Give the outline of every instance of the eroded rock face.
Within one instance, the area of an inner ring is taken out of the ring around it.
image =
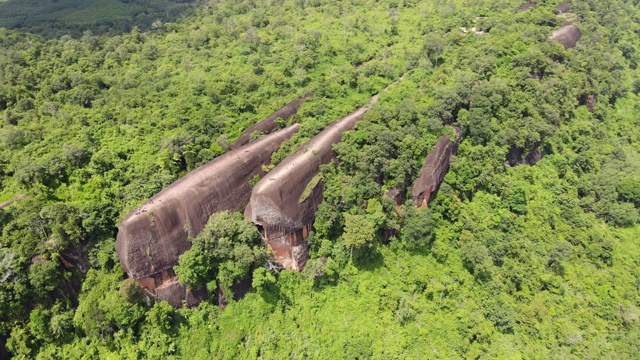
[[[336,158],[332,145],[340,141],[344,131],[351,130],[357,121],[361,120],[368,107],[362,107],[351,114],[334,122],[308,142],[297,149],[295,153],[289,156],[265,176],[253,189],[249,203],[245,211],[245,218],[249,219],[259,226],[264,240],[284,269],[302,270],[308,258],[308,250],[306,239],[312,228],[318,206],[322,199],[322,183],[319,179],[319,166],[330,162]],[[374,97],[372,103],[378,98]]]
[[[264,119],[252,126],[240,135],[232,145],[230,149],[236,149],[249,143],[252,134],[257,131],[266,134],[270,133],[276,129],[277,129],[278,125],[275,121],[279,118],[286,120],[296,114],[300,106],[308,97],[313,96],[310,94],[294,100]]]
[[[443,180],[449,168],[451,157],[456,153],[458,140],[452,141],[448,135],[443,135],[437,141],[435,146],[427,156],[421,170],[419,178],[415,181],[412,187],[412,197],[418,207],[427,206],[430,198],[437,190],[440,184]]]
[[[137,209],[128,214],[119,226],[119,231],[116,242],[116,249],[122,266],[131,278],[136,279],[149,295],[156,296],[160,300],[167,300],[174,304],[181,304],[182,300],[190,301],[188,294],[183,287],[176,285],[173,267],[178,261],[178,257],[192,246],[187,237],[193,237],[201,231],[212,214],[222,211],[240,211],[247,205],[251,191],[249,181],[256,175],[263,175],[262,166],[270,163],[271,155],[300,128],[296,124],[255,141],[248,145],[229,152],[194,170],[158,193]]]
[[[555,41],[563,45],[565,49],[574,48],[581,37],[581,33],[579,29],[573,25],[565,25],[559,29],[554,31],[550,37],[550,39]]]

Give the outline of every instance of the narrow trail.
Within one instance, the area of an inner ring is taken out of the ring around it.
[[[7,201],[0,203],[0,209],[6,208],[7,207],[11,205],[15,202],[19,200],[23,199],[27,196],[24,194],[18,194],[11,199]]]

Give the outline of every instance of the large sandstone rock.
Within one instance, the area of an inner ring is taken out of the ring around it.
[[[251,193],[249,182],[255,175],[263,175],[262,166],[270,163],[271,155],[300,128],[296,124],[255,141],[248,145],[229,152],[192,171],[155,195],[140,207],[127,215],[120,225],[116,243],[116,249],[122,266],[131,278],[136,279],[149,295],[178,304],[183,300],[191,301],[185,289],[175,284],[175,276],[173,269],[180,255],[191,247],[188,237],[193,237],[201,231],[212,214],[225,210],[236,211],[244,209]]]
[[[292,101],[266,118],[253,125],[240,135],[232,145],[231,149],[236,149],[249,143],[252,134],[256,131],[265,134],[271,133],[273,131],[279,126],[275,121],[279,118],[286,120],[296,114],[300,106],[310,95],[307,95]]]
[[[565,25],[559,29],[554,31],[550,37],[550,39],[555,41],[563,45],[565,49],[574,48],[581,37],[581,33],[579,29],[573,25]]]
[[[456,153],[458,140],[452,141],[448,135],[443,135],[437,141],[435,146],[427,156],[421,170],[419,178],[415,181],[412,187],[412,197],[418,207],[427,206],[430,198],[437,190],[440,184],[443,180],[449,168],[451,156]]]
[[[361,120],[368,107],[362,107],[351,114],[334,122],[308,142],[297,149],[295,153],[286,158],[255,185],[244,215],[260,227],[263,238],[276,258],[285,269],[302,270],[308,258],[308,250],[306,240],[314,222],[317,208],[322,199],[322,183],[319,179],[319,166],[330,162],[336,157],[331,145],[341,141],[343,131],[351,130],[357,121]],[[372,103],[378,98],[374,96]]]

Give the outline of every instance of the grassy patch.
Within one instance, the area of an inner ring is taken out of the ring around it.
[[[319,182],[322,178],[321,174],[317,174],[317,175],[313,177],[309,183],[308,183],[300,197],[299,202],[301,203],[305,201],[310,195],[312,190],[317,186]]]

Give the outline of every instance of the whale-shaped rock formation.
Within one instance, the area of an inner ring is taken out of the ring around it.
[[[305,240],[312,228],[318,206],[322,199],[322,183],[319,177],[320,165],[330,163],[336,157],[331,145],[340,142],[343,132],[352,129],[357,121],[361,120],[368,107],[366,106],[334,122],[308,142],[297,149],[295,153],[286,158],[255,185],[245,212],[245,218],[249,219],[259,226],[264,240],[276,259],[285,269],[302,270],[308,258],[308,248]],[[373,96],[371,103],[376,102],[377,96]]]
[[[550,39],[555,41],[563,45],[565,49],[574,48],[581,37],[581,33],[579,29],[573,25],[569,24],[564,26],[559,29],[554,31],[550,37]]]
[[[251,139],[251,135],[256,131],[264,134],[268,134],[277,129],[278,125],[276,121],[278,118],[282,118],[283,120],[287,120],[297,113],[300,106],[306,99],[313,95],[309,94],[292,101],[283,107],[259,122],[249,128],[240,135],[232,145],[230,149],[236,149],[249,143]]]
[[[257,175],[263,175],[262,165],[270,164],[272,153],[279,149],[282,143],[298,131],[300,125],[296,124],[255,141],[248,145],[229,152],[192,171],[155,195],[139,208],[129,213],[120,224],[116,242],[116,250],[123,268],[131,278],[135,279],[148,294],[162,300],[166,300],[176,307],[181,305],[182,300],[187,300],[188,305],[198,302],[186,288],[177,282],[173,267],[178,261],[179,256],[191,247],[188,237],[193,237],[201,232],[211,215],[224,210],[235,211],[242,211],[247,204],[251,191],[249,181]]]
[[[434,148],[429,152],[421,169],[419,178],[414,183],[412,187],[412,197],[418,207],[427,206],[430,198],[437,190],[440,184],[443,180],[449,168],[451,156],[455,154],[457,150],[457,143],[459,140],[452,141],[448,135],[443,135],[438,139]]]

